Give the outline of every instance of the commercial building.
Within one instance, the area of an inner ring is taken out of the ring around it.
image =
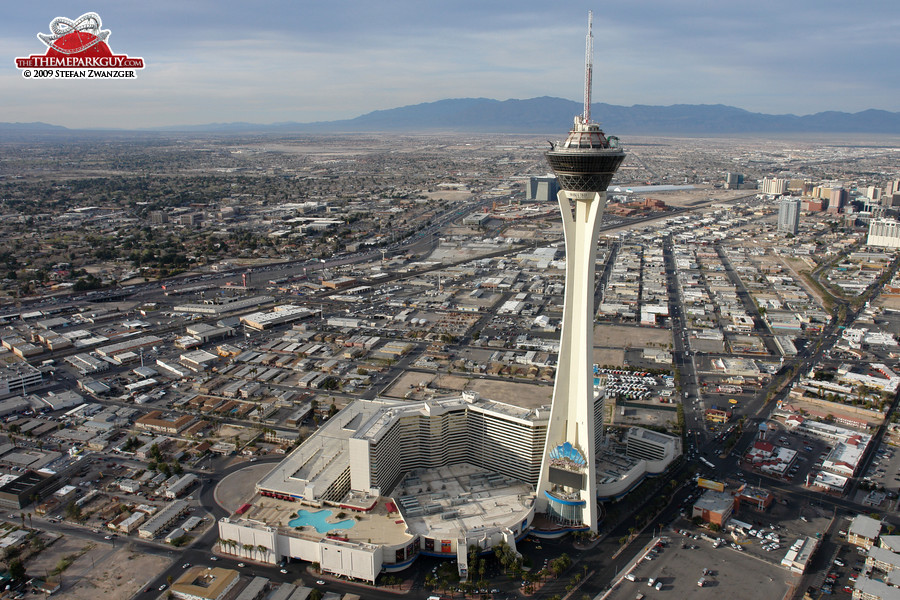
[[[240,577],[238,572],[230,569],[196,566],[187,569],[171,586],[171,593],[177,598],[184,600],[222,600],[238,584]]]
[[[840,214],[848,202],[849,196],[847,190],[840,188],[833,188],[831,192],[828,209],[828,212],[834,214]]]
[[[137,428],[149,431],[174,435],[179,433],[194,421],[194,417],[189,415],[185,415],[169,418],[163,418],[163,411],[155,410],[135,420],[135,425]]]
[[[556,177],[552,175],[538,177],[530,177],[526,192],[526,200],[548,202],[555,201],[559,190],[559,185]]]
[[[767,177],[762,180],[760,187],[760,192],[767,195],[778,196],[785,194],[788,190],[789,180],[780,178]]]
[[[260,331],[277,326],[308,318],[316,314],[312,310],[302,307],[291,305],[282,305],[275,307],[271,312],[256,312],[240,317],[240,322],[247,327]]]
[[[870,220],[867,241],[868,246],[892,248],[900,248],[900,222],[894,219],[881,218]]]
[[[692,512],[692,518],[699,517],[705,522],[722,526],[730,517],[734,509],[734,499],[730,493],[707,490],[694,504]]]
[[[529,531],[534,519],[534,494],[544,450],[549,412],[547,406],[527,409],[483,399],[472,393],[415,403],[391,400],[355,401],[339,412],[257,484],[257,495],[248,504],[248,510],[219,521],[220,538],[270,547],[267,562],[276,562],[285,556],[320,563],[326,570],[372,581],[380,572],[404,569],[420,554],[455,557],[465,565],[467,547],[474,545],[487,549],[502,541],[515,547],[516,540]],[[356,520],[324,535],[310,527],[295,529],[298,505],[354,511]],[[646,445],[668,447],[666,440],[647,440]],[[602,408],[602,393],[596,400]]]
[[[727,172],[725,178],[725,189],[739,189],[744,182],[744,175],[739,173]]]
[[[25,362],[14,362],[3,365],[0,369],[0,398],[18,394],[25,395],[28,388],[32,388],[41,384],[42,380],[42,375],[40,370]]]
[[[152,539],[158,536],[161,532],[170,527],[177,521],[177,519],[187,512],[189,506],[188,502],[181,500],[177,500],[168,504],[159,512],[143,524],[138,530],[141,538]]]
[[[802,574],[806,571],[812,557],[820,544],[820,539],[812,537],[808,537],[804,539],[799,539],[794,542],[781,561],[781,565],[786,567],[796,574]]]
[[[164,493],[165,497],[171,499],[177,498],[184,494],[197,480],[197,476],[191,473],[185,474],[176,481],[167,487]]]
[[[779,211],[777,229],[779,232],[796,235],[799,229],[800,205],[800,198],[784,197],[779,201]]]
[[[647,461],[650,471],[656,473],[661,472],[675,458],[681,454],[680,441],[677,437],[637,427],[631,427],[628,431],[626,438],[626,456]],[[659,464],[661,468],[651,468]]]

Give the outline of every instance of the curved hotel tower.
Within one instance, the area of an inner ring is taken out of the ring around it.
[[[590,118],[592,63],[592,15],[589,20],[586,48],[584,113],[575,117],[573,128],[564,142],[551,143],[551,150],[546,153],[547,161],[557,177],[561,191],[557,195],[565,234],[566,270],[564,305],[558,364],[545,448],[538,484],[536,510],[560,525],[597,530],[598,520],[596,467],[596,442],[602,432],[596,430],[603,418],[596,418],[592,365],[596,249],[599,225],[607,199],[607,187],[625,156],[615,136],[607,136]]]

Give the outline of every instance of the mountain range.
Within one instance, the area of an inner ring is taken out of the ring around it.
[[[574,116],[582,112],[582,104],[551,96],[523,100],[513,99],[502,101],[484,98],[449,99],[370,112],[352,119],[310,123],[285,122],[272,124],[224,123],[144,129],[133,132],[260,133],[322,133],[365,132],[428,133],[439,132],[547,134],[559,136],[570,127]],[[725,105],[621,106],[601,103],[592,105],[592,117],[601,123],[605,131],[619,135],[702,135],[812,133],[900,134],[900,113],[871,109],[855,113],[830,111],[801,116],[756,113]],[[70,134],[76,130],[43,123],[0,123],[0,136],[18,138],[31,135],[54,136]],[[90,130],[95,133],[122,133],[122,130]]]

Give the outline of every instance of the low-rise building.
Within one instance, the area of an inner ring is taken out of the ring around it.
[[[190,424],[194,421],[194,417],[187,415],[175,416],[168,418],[163,418],[163,411],[154,410],[135,421],[135,425],[140,429],[173,435],[178,434]]]
[[[238,572],[230,569],[195,566],[186,570],[171,586],[171,593],[177,598],[184,600],[222,600],[238,584],[240,577]]]
[[[877,542],[880,534],[882,525],[881,522],[865,515],[857,515],[852,521],[848,530],[847,541],[852,544],[868,549],[872,548]]]
[[[187,502],[183,500],[176,500],[168,505],[141,526],[139,530],[139,535],[143,538],[152,539],[158,536],[160,532],[173,525],[178,518],[187,512],[189,506]]]

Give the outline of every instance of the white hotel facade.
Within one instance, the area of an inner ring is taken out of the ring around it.
[[[256,492],[241,509],[219,522],[220,550],[243,557],[275,564],[284,559],[317,562],[324,571],[373,582],[380,573],[403,570],[421,554],[457,559],[461,574],[465,575],[468,547],[474,545],[486,550],[503,541],[515,549],[516,542],[532,530],[535,514],[535,493],[546,442],[549,407],[522,408],[468,394],[418,402],[379,399],[355,401],[324,423],[321,428],[256,484]],[[661,472],[681,452],[677,438],[633,428],[628,435],[629,454],[635,454],[635,468],[598,486],[598,497],[611,497],[628,490],[647,475]],[[327,523],[337,522],[329,532],[296,521],[300,510],[315,512],[322,509],[334,512]],[[603,393],[596,396],[594,413],[598,437],[602,429]]]

